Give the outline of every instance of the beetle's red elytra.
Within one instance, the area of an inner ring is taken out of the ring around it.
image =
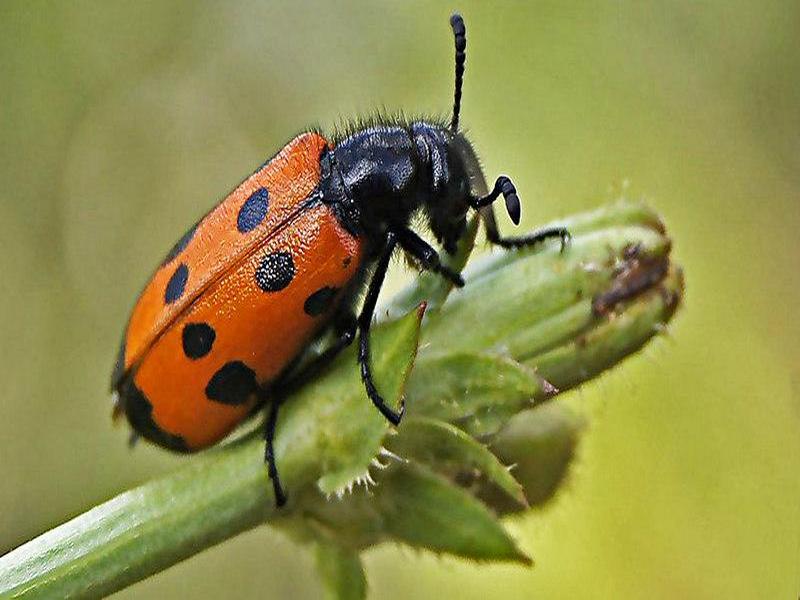
[[[458,129],[466,44],[465,24],[458,14],[450,19],[455,38],[456,78],[453,115],[450,124],[387,118],[354,129],[330,142],[317,132],[302,133],[230,193],[177,242],[141,293],[128,322],[111,380],[116,397],[115,414],[125,414],[136,434],[173,451],[192,452],[214,445],[262,405],[267,408],[265,455],[278,505],[287,501],[275,465],[272,444],[279,407],[288,390],[320,369],[359,335],[358,359],[366,395],[390,422],[398,426],[404,413],[388,406],[375,387],[370,368],[369,328],[391,256],[398,248],[410,255],[422,269],[434,271],[460,287],[463,278],[442,264],[438,252],[409,226],[421,221],[449,254],[465,231],[468,210],[480,211],[489,242],[509,249],[529,246],[557,237],[564,246],[570,234],[562,228],[548,228],[517,238],[504,238],[498,232],[491,204],[502,195],[510,218],[518,224],[521,208],[512,180],[500,175],[489,195],[475,193],[484,180],[472,146]],[[308,345],[326,330],[333,330],[335,341],[314,361],[299,368],[297,359]],[[358,311],[358,299],[367,289]]]

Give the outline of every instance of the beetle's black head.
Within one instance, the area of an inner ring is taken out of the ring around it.
[[[321,159],[322,171],[321,189],[324,201],[332,206],[338,217],[352,233],[381,241],[390,229],[407,226],[413,215],[419,214],[426,220],[431,231],[448,252],[454,252],[458,240],[465,232],[467,211],[473,206],[475,198],[486,191],[483,175],[472,147],[464,135],[443,124],[430,121],[406,122],[383,117],[377,124],[356,129],[335,144]]]
[[[431,230],[438,240],[449,253],[454,253],[457,242],[466,230],[467,214],[474,198],[485,192],[485,180],[479,163],[471,144],[461,132],[426,122],[418,122],[410,125],[420,163],[423,167],[424,189],[419,207],[426,216]]]
[[[422,213],[434,235],[449,253],[453,253],[466,228],[466,217],[470,208],[479,209],[494,200],[497,194],[488,195],[482,171],[472,146],[458,127],[465,60],[466,38],[464,23],[459,15],[453,15],[450,22],[455,38],[455,88],[452,118],[449,124],[432,120],[407,121],[401,117],[379,117],[371,121],[359,123],[334,139],[334,148],[324,153],[321,159],[322,173],[321,188],[323,200],[330,205],[346,228],[356,235],[364,235],[378,246],[390,230],[406,226],[414,214]],[[518,222],[519,208],[507,203],[512,218]],[[511,195],[511,187],[504,195]]]

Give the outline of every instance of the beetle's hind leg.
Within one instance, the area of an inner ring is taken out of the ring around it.
[[[286,496],[281,483],[275,460],[274,445],[274,438],[279,408],[283,398],[279,396],[268,400],[268,410],[265,428],[265,461],[267,464],[269,477],[272,483],[276,505],[280,509],[286,502]]]
[[[353,320],[352,315],[347,314],[339,317],[337,327],[339,337],[331,346],[320,355],[306,364],[288,371],[286,375],[280,378],[268,389],[262,390],[262,400],[269,407],[265,424],[265,459],[273,486],[276,503],[280,507],[286,503],[286,495],[281,484],[274,453],[274,438],[279,408],[283,400],[312,375],[317,373],[330,363],[333,357],[352,342],[357,328],[359,333],[358,361],[364,386],[368,396],[377,409],[394,425],[400,424],[404,411],[404,405],[397,411],[390,407],[378,391],[373,380],[370,364],[370,346],[369,333],[379,294],[384,281],[391,257],[398,243],[397,233],[390,232],[371,278],[362,308],[357,320]],[[413,235],[422,245],[427,246],[426,242]]]
[[[272,482],[277,507],[283,506],[287,499],[281,483],[275,460],[274,445],[274,440],[279,409],[284,399],[306,382],[322,371],[345,348],[351,344],[355,337],[356,329],[356,321],[352,314],[348,312],[340,315],[336,320],[335,326],[337,337],[335,341],[319,355],[308,362],[295,369],[290,368],[285,375],[268,388],[261,390],[261,403],[267,407],[267,415],[264,432],[265,444],[265,454],[264,459],[267,464],[269,476]]]
[[[273,389],[283,397],[290,395],[309,380],[315,377],[327,367],[339,353],[350,345],[355,338],[357,327],[357,321],[349,309],[334,318],[333,328],[336,338],[318,355],[305,361],[299,361],[286,371],[284,375],[273,385]]]

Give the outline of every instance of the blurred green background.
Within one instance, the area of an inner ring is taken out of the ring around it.
[[[463,117],[490,176],[510,173],[523,197],[525,227],[607,201],[630,181],[629,195],[644,195],[664,216],[687,276],[687,300],[668,336],[569,398],[592,422],[567,488],[547,507],[511,522],[537,567],[482,566],[386,546],[372,551],[366,561],[373,598],[458,598],[796,598],[800,589],[800,395],[797,308],[800,295],[800,55],[797,49],[798,2],[719,2],[508,3],[292,3],[291,7],[269,2],[3,2],[0,6],[0,335],[2,342],[0,553],[137,483],[173,469],[184,460],[143,445],[128,453],[124,428],[111,428],[107,384],[119,336],[135,296],[153,267],[184,229],[295,133],[313,124],[325,128],[378,107],[447,115],[452,99],[452,41],[446,19],[455,7],[466,17],[469,43]],[[320,590],[305,552],[264,527],[237,538],[123,592],[119,597],[315,597]]]

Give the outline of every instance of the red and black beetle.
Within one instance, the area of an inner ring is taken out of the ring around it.
[[[466,44],[464,21],[457,13],[450,20],[455,39],[455,90],[451,123],[384,118],[329,141],[317,132],[302,133],[230,193],[176,243],[141,294],[128,322],[111,382],[117,395],[116,414],[124,413],[136,433],[173,451],[192,452],[219,442],[260,405],[266,406],[266,457],[278,505],[286,502],[271,449],[280,402],[287,390],[308,377],[359,336],[358,360],[367,397],[394,426],[400,423],[404,411],[390,408],[376,389],[371,372],[369,329],[391,256],[400,248],[423,269],[434,271],[461,287],[463,278],[443,265],[436,250],[411,228],[411,223],[423,223],[447,253],[453,253],[466,228],[468,211],[480,210],[489,242],[509,249],[529,246],[557,236],[563,244],[569,236],[565,228],[546,228],[521,237],[505,238],[498,233],[491,204],[502,195],[511,221],[519,223],[520,203],[510,178],[499,176],[490,194],[475,194],[475,182],[483,177],[472,145],[458,129]],[[298,370],[296,360],[313,339],[332,327],[337,340],[313,362]],[[358,311],[358,299],[365,288],[367,292]]]

